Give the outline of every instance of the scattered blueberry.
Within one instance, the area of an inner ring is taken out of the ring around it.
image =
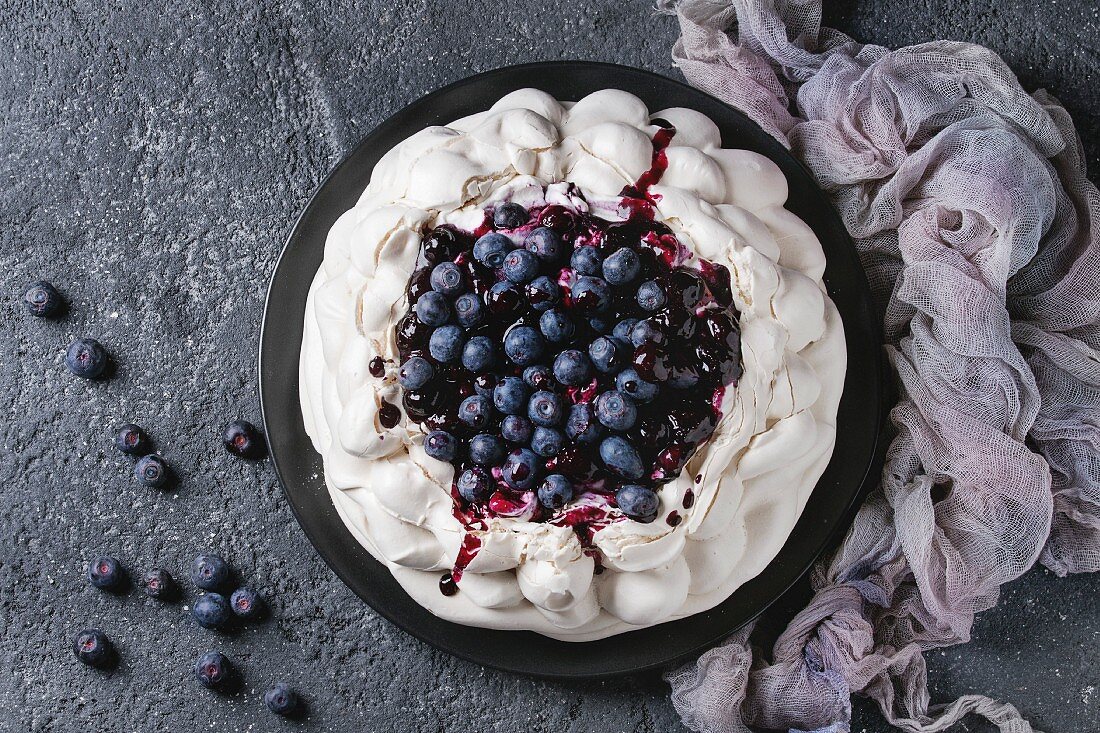
[[[657,395],[659,389],[657,385],[642,379],[634,369],[630,368],[619,373],[616,377],[616,386],[618,390],[632,399],[635,403],[645,403],[654,399]]]
[[[639,287],[636,298],[638,305],[644,310],[650,312],[654,312],[658,311],[665,306],[667,299],[664,291],[656,281],[648,281],[641,284]]]
[[[476,260],[487,267],[495,269],[501,267],[505,256],[513,247],[511,240],[504,235],[494,232],[490,232],[479,238],[475,243],[473,249],[473,255]]]
[[[533,427],[530,421],[526,418],[519,415],[510,414],[505,416],[501,422],[500,429],[501,435],[505,440],[515,443],[526,443],[530,441],[532,437]]]
[[[581,351],[574,349],[568,349],[558,354],[554,361],[553,372],[555,379],[565,386],[579,386],[588,383],[592,375],[592,363],[589,357]]]
[[[538,277],[527,285],[525,289],[528,301],[533,309],[537,311],[546,311],[558,303],[560,299],[560,289],[557,283],[548,276],[543,275]]]
[[[641,264],[637,253],[632,249],[624,247],[618,250],[605,259],[602,266],[602,270],[605,280],[612,285],[623,285],[630,282],[636,278],[640,272]]]
[[[114,661],[115,657],[113,646],[106,634],[99,629],[85,629],[75,635],[72,646],[74,654],[80,661],[89,666],[102,668],[108,666]]]
[[[263,602],[260,596],[250,588],[243,587],[235,590],[231,595],[229,604],[233,613],[239,617],[245,619],[253,619],[258,617],[262,611],[263,607]]]
[[[505,459],[501,472],[502,479],[511,487],[518,490],[528,490],[534,486],[538,478],[538,473],[541,462],[532,450],[524,448],[519,448],[510,452]]]
[[[571,340],[575,333],[575,325],[566,314],[559,310],[553,309],[545,312],[540,316],[539,323],[540,330],[547,340],[553,343],[562,343]]]
[[[276,714],[286,716],[293,714],[298,707],[299,702],[297,694],[285,683],[280,682],[275,684],[266,691],[264,695],[264,701],[269,710]]]
[[[198,597],[194,602],[192,610],[195,619],[203,628],[216,629],[224,625],[231,615],[229,605],[224,596],[215,592],[208,592]]]
[[[635,424],[637,417],[637,411],[632,401],[622,393],[616,390],[610,390],[600,394],[597,398],[595,404],[595,410],[598,420],[609,429],[623,431],[629,430]]]
[[[499,381],[493,393],[493,403],[497,410],[507,415],[520,415],[524,412],[530,393],[529,388],[521,378],[512,376]]]
[[[444,295],[453,296],[460,294],[464,288],[464,277],[460,268],[454,262],[444,262],[435,266],[432,271],[430,280],[432,289]]]
[[[412,356],[400,368],[398,372],[398,381],[403,388],[411,390],[419,389],[429,382],[435,374],[434,368],[428,360],[418,356]]]
[[[470,439],[468,448],[470,461],[476,465],[484,467],[489,467],[500,462],[504,454],[504,450],[500,440],[495,436],[486,433],[482,433]]]
[[[548,458],[556,455],[564,448],[565,442],[565,437],[559,430],[552,428],[540,426],[535,428],[530,441],[532,450],[537,454],[543,457]]]
[[[432,332],[429,341],[429,353],[436,360],[443,363],[457,362],[461,357],[464,344],[464,337],[461,327],[454,325],[444,325]]]
[[[492,404],[489,399],[481,395],[473,395],[464,399],[459,406],[458,416],[461,421],[473,428],[478,429],[484,428],[488,424],[492,414]]]
[[[594,367],[599,371],[606,374],[613,374],[626,366],[627,356],[613,338],[602,336],[593,341],[589,346],[588,353]]]
[[[611,300],[611,293],[607,283],[598,277],[585,276],[578,279],[571,291],[571,295],[574,306],[587,313],[596,313],[604,311],[609,307]]]
[[[150,597],[155,599],[162,600],[168,599],[174,596],[176,591],[176,585],[174,580],[168,572],[160,568],[154,568],[145,574],[142,579],[142,586],[145,594]]]
[[[231,672],[231,666],[227,658],[219,652],[212,651],[204,654],[196,661],[194,668],[194,674],[197,680],[207,688],[216,689],[227,681]]]
[[[505,255],[501,269],[505,277],[513,283],[521,284],[531,281],[537,276],[539,268],[539,262],[537,257],[529,251],[521,249],[515,249]]]
[[[417,299],[414,310],[421,323],[431,326],[439,326],[444,324],[449,320],[451,309],[446,297],[439,292],[433,290],[425,293]]]
[[[628,484],[621,487],[616,494],[616,502],[625,515],[637,521],[645,523],[653,521],[656,515],[659,505],[659,498],[653,490],[639,485]]]
[[[232,454],[242,458],[255,459],[263,456],[265,443],[262,433],[252,424],[246,421],[238,420],[227,425],[223,432],[223,443],[226,449]]]
[[[490,489],[490,481],[487,473],[483,468],[476,467],[464,470],[456,482],[456,487],[462,498],[469,502],[479,501],[487,497]]]
[[[116,434],[115,443],[118,450],[129,455],[141,456],[148,454],[152,448],[151,441],[142,428],[134,424],[124,424]]]
[[[544,340],[540,333],[530,326],[518,326],[511,328],[504,336],[504,350],[508,357],[518,366],[527,366],[536,362],[542,355],[544,348]]]
[[[24,305],[30,314],[40,317],[51,317],[59,314],[63,306],[64,302],[56,288],[46,281],[36,281],[28,286],[24,294]]]
[[[465,343],[462,355],[462,363],[465,368],[474,372],[480,372],[486,370],[492,366],[495,360],[496,353],[493,341],[487,336],[475,336]]]
[[[521,205],[511,202],[505,202],[496,206],[493,213],[493,222],[495,227],[499,229],[515,229],[527,223],[529,216],[527,210]]]
[[[550,427],[558,424],[562,417],[562,406],[560,397],[555,393],[547,391],[538,391],[529,399],[527,417],[537,426]]]
[[[193,563],[190,577],[196,587],[206,590],[216,590],[225,585],[229,578],[230,572],[228,564],[218,555],[210,554],[197,556]]]
[[[152,488],[161,488],[167,485],[170,479],[171,473],[170,469],[164,460],[159,455],[151,454],[139,459],[135,465],[134,471],[136,479],[143,485]]]
[[[552,229],[545,227],[538,227],[531,231],[525,240],[525,248],[543,262],[552,263],[558,261],[564,253],[565,246],[560,235]]]
[[[560,474],[549,474],[543,481],[538,490],[538,498],[541,504],[550,509],[560,509],[573,498],[574,489],[572,483],[564,476]]]
[[[599,451],[600,457],[609,470],[629,480],[639,480],[645,473],[642,461],[636,449],[624,438],[614,435],[604,439],[600,445]]]
[[[115,590],[122,586],[125,580],[125,573],[118,559],[108,556],[104,556],[94,559],[88,566],[87,571],[88,579],[95,587],[106,590]]]
[[[68,348],[64,358],[65,365],[72,374],[79,377],[89,379],[96,379],[103,375],[107,367],[109,360],[108,354],[98,341],[88,338],[81,338],[73,341]]]
[[[583,246],[575,249],[571,257],[570,265],[574,271],[581,275],[599,275],[602,271],[602,259],[596,247],[592,246]]]
[[[479,325],[484,318],[484,310],[481,299],[476,295],[472,293],[466,293],[456,298],[453,306],[458,323],[463,327],[470,328]]]
[[[441,430],[437,430],[428,433],[424,440],[424,449],[428,456],[443,461],[449,462],[454,460],[457,455],[458,446],[455,437],[449,433]]]
[[[579,403],[572,406],[565,427],[567,436],[576,443],[582,444],[591,444],[602,434],[602,426],[596,418],[593,407],[590,403]]]

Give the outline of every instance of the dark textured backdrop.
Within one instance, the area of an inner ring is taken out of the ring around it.
[[[476,71],[529,60],[573,58],[615,61],[679,77],[668,61],[677,26],[642,2],[618,2],[594,9],[524,0],[492,3],[428,1],[151,3],[0,1],[0,270],[7,285],[0,331],[0,569],[0,731],[239,731],[276,729],[258,694],[274,678],[292,681],[308,698],[312,716],[292,726],[310,731],[682,731],[659,678],[631,679],[595,685],[550,684],[488,671],[431,650],[398,631],[358,602],[313,553],[281,497],[270,465],[232,461],[218,445],[217,429],[231,417],[258,418],[255,352],[268,272],[299,210],[325,174],[372,125],[423,93]],[[1048,732],[1071,733],[1100,729],[1100,577],[1057,579],[1040,569],[1008,587],[1000,607],[980,616],[971,646],[930,654],[934,695],[938,700],[973,689],[1013,701]],[[866,41],[898,46],[938,37],[979,41],[1001,52],[1029,89],[1042,84],[1061,97],[1080,124],[1094,172],[1098,168],[1100,19],[1092,2],[923,0],[905,2],[831,2],[827,21]],[[120,597],[95,592],[83,579],[84,564],[94,553],[113,553],[135,572],[160,563],[181,577],[190,557],[202,550],[220,551],[271,600],[272,619],[229,636],[199,629],[181,604],[161,605],[132,592]],[[111,444],[111,428],[128,419],[145,425],[182,478],[168,494],[139,488]],[[118,360],[118,373],[106,383],[81,382],[62,370],[60,352],[78,334],[102,339]],[[195,656],[219,647],[244,670],[244,688],[232,697],[209,694],[188,677]],[[71,633],[95,625],[114,637],[124,660],[117,671],[105,675],[77,665],[68,649]],[[57,283],[72,304],[66,318],[53,322],[26,318],[16,301],[23,284],[40,276]],[[858,703],[854,729],[885,730],[877,713]]]

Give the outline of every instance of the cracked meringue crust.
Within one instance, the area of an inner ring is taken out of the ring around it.
[[[331,498],[348,528],[420,604],[442,618],[472,626],[533,631],[572,642],[601,638],[708,610],[762,571],[784,544],[832,453],[846,357],[842,323],[821,282],[826,260],[810,227],[785,209],[787,181],[772,161],[750,151],[722,149],[717,127],[703,115],[681,107],[650,113],[638,98],[618,90],[600,90],[575,103],[559,102],[539,90],[524,89],[505,96],[488,111],[418,132],[381,158],[360,201],[334,224],[308,298],[300,366],[301,402],[306,429],[322,459]],[[579,207],[608,220],[623,219],[620,192],[650,170],[656,117],[677,129],[665,153],[667,166],[648,188],[655,218],[667,225],[695,257],[728,267],[741,326],[743,375],[722,397],[718,427],[675,479],[659,487],[660,518],[676,512],[676,522],[613,522],[592,535],[602,572],[570,527],[495,516],[467,531],[453,512],[451,465],[425,455],[422,429],[403,414],[395,425],[379,416],[384,406],[401,404],[394,326],[408,308],[405,292],[424,232],[443,223],[472,232],[483,223],[484,208],[509,199],[526,207],[554,204]],[[472,543],[476,547],[452,596],[440,594],[440,578]]]

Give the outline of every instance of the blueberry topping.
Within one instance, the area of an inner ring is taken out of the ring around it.
[[[511,202],[505,202],[496,206],[493,213],[493,222],[495,227],[499,229],[514,229],[526,224],[529,218],[527,210],[521,205]]]
[[[493,341],[488,336],[476,336],[467,341],[463,348],[462,363],[465,368],[473,372],[479,372],[489,369],[495,361],[496,353]]]
[[[230,607],[224,596],[215,592],[208,592],[198,597],[193,604],[192,612],[197,623],[205,628],[216,629],[224,625],[230,617]]]
[[[506,440],[513,443],[526,443],[531,441],[533,429],[531,422],[526,418],[519,415],[511,414],[505,416],[501,423],[500,428],[501,436]]]
[[[642,283],[639,287],[636,298],[638,305],[644,310],[650,312],[655,312],[664,307],[667,302],[667,298],[664,291],[656,281],[649,281]]]
[[[454,325],[446,325],[438,328],[432,333],[429,342],[429,354],[436,360],[443,363],[457,362],[461,357],[464,344],[464,337],[461,327]]]
[[[572,339],[576,330],[573,322],[561,310],[554,309],[544,312],[539,319],[540,331],[547,340],[553,343],[563,343]]]
[[[142,579],[142,587],[145,594],[152,598],[160,600],[166,600],[175,596],[177,589],[176,583],[170,574],[166,570],[159,568],[154,568],[145,574]]]
[[[292,715],[297,710],[299,703],[297,694],[285,683],[279,682],[270,687],[264,694],[264,700],[265,704],[271,712],[284,716]]]
[[[525,248],[541,261],[549,263],[557,262],[564,254],[565,246],[560,235],[555,231],[547,227],[538,227],[530,232],[525,241]]]
[[[449,320],[451,313],[451,308],[446,297],[439,292],[430,291],[420,296],[415,305],[415,311],[419,320],[423,323],[430,326],[439,326],[444,324]]]
[[[230,572],[228,564],[218,555],[198,555],[193,562],[190,578],[196,587],[206,590],[216,590],[224,586],[229,578]]]
[[[78,660],[87,665],[100,668],[108,667],[115,659],[114,648],[108,637],[99,629],[84,629],[74,636],[72,647],[74,653]]]
[[[515,284],[505,281],[494,283],[486,297],[486,303],[489,310],[492,314],[503,317],[509,316],[517,312],[523,304],[524,299],[522,294]]]
[[[531,489],[536,483],[541,463],[535,453],[529,449],[519,448],[510,452],[505,459],[501,472],[502,477],[507,484],[514,489],[523,490]]]
[[[615,374],[626,366],[627,358],[623,348],[612,338],[603,336],[594,340],[589,346],[588,353],[592,364],[599,371],[606,374]]]
[[[571,268],[581,275],[599,275],[602,271],[602,258],[596,247],[590,246],[584,246],[576,248],[571,257],[570,264]]]
[[[87,571],[88,578],[94,587],[106,590],[115,590],[120,588],[125,581],[125,573],[119,561],[113,557],[105,556],[94,559],[89,565]]]
[[[442,430],[436,430],[428,433],[424,440],[423,446],[426,454],[430,457],[439,460],[449,462],[454,460],[458,451],[458,444],[456,438],[451,434]]]
[[[115,438],[115,444],[118,450],[129,455],[140,456],[148,454],[152,449],[152,441],[141,427],[134,424],[125,424],[117,432]]]
[[[88,338],[81,338],[73,341],[67,349],[64,359],[65,366],[75,376],[88,379],[96,379],[103,375],[106,370],[109,360],[107,352],[98,341]]]
[[[632,401],[622,393],[616,390],[611,390],[602,393],[597,398],[595,404],[595,410],[597,418],[602,424],[612,430],[625,431],[630,429],[635,424],[637,417],[637,411]]]
[[[664,333],[653,321],[646,319],[636,323],[631,330],[630,335],[630,343],[635,347],[639,347],[646,343],[653,343],[660,344],[665,342],[666,338]]]
[[[253,590],[247,587],[243,587],[235,590],[231,595],[229,604],[232,611],[235,615],[246,620],[257,618],[261,614],[263,606],[262,598]]]
[[[484,319],[484,309],[481,299],[476,295],[472,293],[466,293],[456,298],[453,305],[456,319],[460,325],[466,328],[470,328],[479,325]]]
[[[562,407],[560,398],[557,394],[547,391],[537,391],[530,399],[527,410],[527,416],[536,426],[551,427],[558,424],[562,417]]]
[[[139,459],[135,465],[134,470],[135,477],[140,484],[152,488],[161,488],[167,485],[171,476],[170,469],[164,460],[158,455],[150,454]]]
[[[533,389],[537,390],[551,388],[553,376],[550,368],[544,365],[536,365],[525,368],[523,374],[523,381]]]
[[[398,372],[398,381],[403,388],[411,390],[419,389],[428,383],[436,373],[428,359],[418,356],[412,356],[400,368]]]
[[[613,320],[608,313],[606,316],[594,316],[588,319],[589,325],[593,331],[599,334],[606,334],[612,331],[614,325],[615,325]]]
[[[621,511],[629,517],[637,521],[645,523],[651,522],[655,518],[659,505],[659,498],[653,490],[639,485],[628,484],[621,487],[616,494],[616,501]]]
[[[623,285],[632,281],[638,276],[641,268],[640,260],[634,249],[623,248],[618,250],[605,259],[602,265],[603,278],[611,285]]]
[[[490,268],[499,268],[503,263],[505,255],[513,248],[511,240],[504,235],[494,232],[490,232],[479,238],[475,243],[473,249],[473,255],[476,260],[483,265]]]
[[[538,490],[538,499],[543,506],[555,510],[562,508],[565,504],[572,500],[574,491],[572,483],[564,476],[560,474],[549,474],[543,481]]]
[[[489,467],[500,462],[504,454],[504,449],[500,439],[495,436],[486,433],[482,433],[470,439],[468,448],[470,461],[478,466]]]
[[[636,449],[624,438],[614,435],[604,439],[600,445],[599,451],[600,457],[609,470],[628,480],[638,480],[644,475],[645,471],[642,461]]]
[[[28,313],[38,317],[52,317],[59,314],[63,307],[64,302],[59,292],[49,283],[45,281],[37,281],[29,285],[25,291],[23,301]]]
[[[545,311],[557,304],[560,299],[560,287],[549,277],[544,275],[538,277],[526,286],[525,291],[531,307],[537,311]]]
[[[532,450],[541,457],[548,458],[556,455],[565,447],[565,437],[558,429],[547,427],[539,426],[535,428],[530,441]]]
[[[473,502],[485,499],[489,495],[490,483],[489,477],[485,469],[477,467],[464,470],[455,483],[460,496],[468,502]]]
[[[611,299],[610,289],[606,281],[596,277],[585,276],[578,279],[572,290],[572,301],[575,307],[586,313],[597,313],[605,310],[609,307]]]
[[[429,264],[433,264],[452,259],[460,252],[462,244],[455,230],[445,226],[440,226],[430,231],[421,243],[421,253],[425,261]]]
[[[513,283],[521,284],[531,281],[537,276],[539,269],[539,262],[537,257],[529,251],[521,249],[516,249],[509,252],[504,258],[501,270],[506,278]]]
[[[460,294],[465,288],[465,279],[460,268],[454,262],[444,262],[439,264],[432,270],[430,282],[433,289],[443,295],[454,296]]]
[[[227,658],[220,652],[213,651],[203,654],[196,662],[194,668],[194,674],[197,680],[207,688],[215,689],[227,682],[231,672],[231,666]]]
[[[545,341],[540,333],[535,329],[529,326],[516,326],[509,330],[504,336],[504,350],[509,359],[518,366],[527,366],[535,363],[543,354]]]
[[[612,330],[612,336],[623,344],[627,344],[631,341],[630,337],[632,330],[639,320],[635,318],[625,318],[617,323]]]
[[[555,379],[563,385],[572,386],[579,386],[588,383],[592,374],[592,363],[589,357],[581,351],[574,349],[568,349],[560,353],[554,361],[553,372]]]
[[[473,395],[464,399],[459,406],[458,417],[465,424],[475,429],[480,429],[487,426],[492,415],[492,404],[489,399],[481,395]]]
[[[591,403],[579,403],[572,406],[565,426],[566,434],[572,441],[582,445],[594,443],[602,432],[602,426],[597,419]]]
[[[507,415],[520,415],[524,413],[530,393],[530,389],[520,377],[505,377],[498,384],[493,393],[493,404],[498,411]]]
[[[651,401],[657,396],[659,389],[656,384],[643,380],[634,369],[630,368],[619,373],[616,377],[616,388],[636,403],[646,403]]]
[[[230,453],[242,458],[255,459],[263,457],[265,443],[262,433],[253,425],[247,421],[239,420],[227,425],[223,432],[223,445]]]

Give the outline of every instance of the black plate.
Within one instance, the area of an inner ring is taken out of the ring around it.
[[[830,203],[798,161],[742,113],[689,86],[649,72],[608,64],[581,62],[554,62],[511,67],[480,74],[431,93],[393,115],[365,138],[328,176],[305,209],[287,242],[272,276],[262,329],[259,368],[263,416],[274,463],[296,517],[314,546],[341,579],[376,611],[412,635],[451,654],[494,668],[549,678],[605,677],[655,668],[704,650],[758,615],[798,579],[839,532],[845,529],[865,485],[870,486],[884,413],[881,344],[869,304],[869,290],[854,247]],[[580,643],[558,641],[530,632],[481,630],[444,621],[422,608],[406,594],[385,566],[377,562],[351,535],[336,512],[321,478],[322,465],[305,432],[299,406],[298,366],[306,298],[311,281],[322,260],[327,232],[340,215],[355,204],[381,155],[424,126],[448,122],[489,108],[503,95],[524,87],[538,87],[559,99],[576,100],[597,89],[616,88],[635,94],[653,111],[674,106],[690,107],[710,117],[720,128],[724,146],[755,150],[776,162],[788,178],[790,193],[787,207],[811,226],[821,241],[827,260],[825,283],[843,319],[847,341],[848,370],[838,416],[839,431],[833,457],[787,543],[768,567],[715,609],[683,619],[597,641]]]

